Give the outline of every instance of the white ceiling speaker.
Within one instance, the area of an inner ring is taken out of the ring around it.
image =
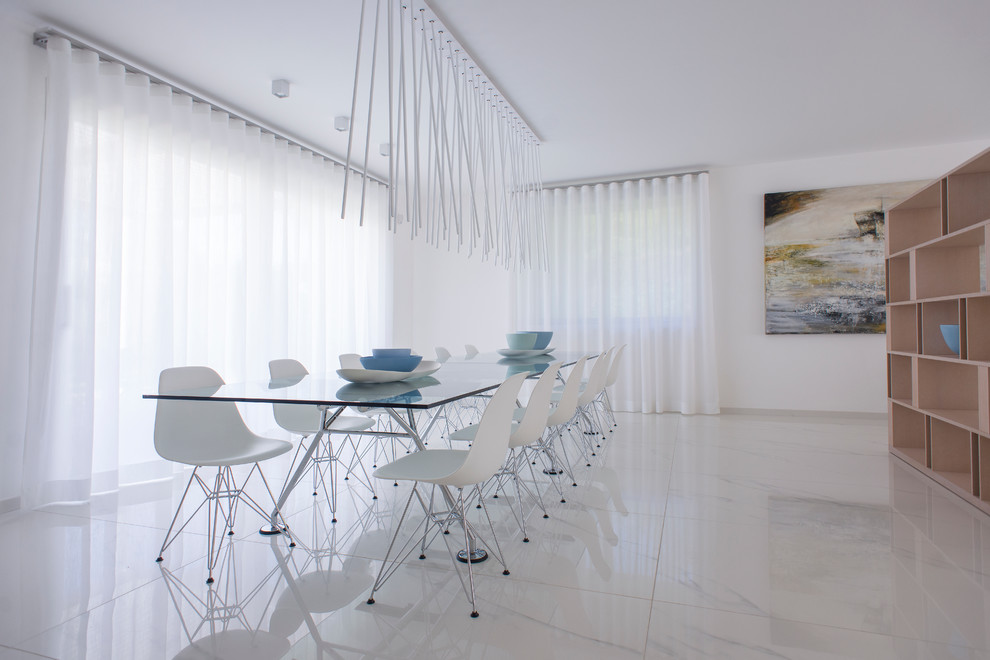
[[[347,116],[337,116],[334,120],[334,127],[336,130],[341,132],[349,130],[350,118]]]

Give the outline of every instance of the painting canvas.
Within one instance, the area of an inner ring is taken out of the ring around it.
[[[886,209],[921,189],[926,181],[768,193],[764,198],[766,334],[883,333],[885,329],[884,213]]]

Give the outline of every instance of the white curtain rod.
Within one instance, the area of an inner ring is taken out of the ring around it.
[[[196,102],[205,104],[215,110],[225,113],[235,119],[243,121],[248,125],[257,128],[262,132],[276,137],[335,164],[345,166],[344,161],[298,139],[290,137],[281,132],[270,127],[258,120],[245,117],[246,113],[236,111],[204,95],[148,70],[106,49],[59,28],[46,27],[34,33],[34,45],[47,49],[48,39],[53,36],[64,38],[73,46],[95,52],[102,60],[122,65],[126,71],[147,76],[152,82],[166,86],[179,93],[189,96]],[[369,172],[367,177],[379,183],[388,185],[387,181]],[[350,169],[360,175],[362,171],[352,166]]]
[[[652,179],[660,179],[672,177],[705,174],[710,172],[706,169],[698,170],[671,172],[635,175],[615,178],[608,177],[604,178],[569,180],[547,183],[542,186],[543,190],[555,189],[593,185],[631,182]]]

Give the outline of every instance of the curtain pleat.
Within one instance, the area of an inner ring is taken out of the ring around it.
[[[80,501],[128,482],[169,475],[172,468],[157,458],[152,443],[154,405],[140,396],[156,390],[159,371],[170,366],[198,364],[214,367],[228,382],[267,378],[267,360],[293,356],[317,373],[335,370],[338,353],[368,350],[391,340],[391,234],[384,228],[384,186],[369,181],[365,227],[357,228],[356,217],[339,218],[343,179],[341,169],[326,160],[117,65],[99,61],[97,55],[54,37],[48,44],[49,77],[33,297],[23,503],[27,508],[55,501]],[[273,428],[270,408],[245,406],[246,419],[261,432]]]
[[[618,381],[609,395],[617,410],[648,412],[717,413],[719,409],[712,306],[707,173],[544,190],[550,263],[549,270],[524,271],[516,277],[516,317],[520,329],[552,329],[555,333],[553,345],[570,350],[598,350],[615,345],[627,344]]]

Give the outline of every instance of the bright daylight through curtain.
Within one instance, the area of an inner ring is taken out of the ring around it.
[[[154,406],[140,395],[156,389],[158,372],[167,366],[209,364],[229,381],[267,378],[267,358],[295,357],[317,372],[335,369],[337,353],[387,344],[391,330],[391,240],[384,221],[365,224],[339,217],[344,169],[167,88],[53,37],[48,45],[49,76],[34,292],[23,507],[54,501],[79,501],[124,482],[164,476],[151,443]],[[384,213],[388,201],[384,186],[371,182],[370,213]]]
[[[708,177],[706,173],[544,190],[551,271],[522,272],[516,277],[517,325],[519,329],[554,329],[554,342],[559,348],[574,349],[629,344],[612,400],[619,410],[650,412],[718,413],[718,401],[709,248]]]

